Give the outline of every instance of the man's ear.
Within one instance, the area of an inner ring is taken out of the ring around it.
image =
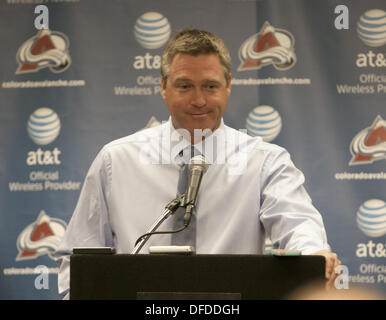
[[[166,92],[166,86],[167,84],[165,78],[162,77],[161,80],[161,94],[163,99],[165,100]]]
[[[227,82],[227,86],[228,96],[230,95],[231,91],[231,84],[232,76],[230,72],[228,75]]]

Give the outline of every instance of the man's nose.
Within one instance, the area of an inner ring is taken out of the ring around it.
[[[201,89],[197,89],[193,91],[192,97],[191,104],[195,106],[196,107],[202,107],[206,105],[206,98],[204,93]]]

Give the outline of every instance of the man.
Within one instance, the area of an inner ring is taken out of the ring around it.
[[[177,184],[183,164],[189,161],[192,145],[195,152],[203,154],[210,164],[202,181],[194,214],[196,231],[194,242],[196,252],[204,254],[262,254],[265,237],[269,236],[275,248],[301,250],[303,254],[314,254],[326,256],[326,281],[331,285],[335,278],[334,269],[340,262],[335,254],[331,252],[327,241],[322,219],[318,211],[312,206],[311,201],[303,186],[304,176],[293,164],[287,151],[278,146],[263,142],[261,138],[253,138],[226,126],[222,119],[231,90],[231,62],[229,52],[223,41],[209,32],[193,29],[186,29],[178,33],[167,45],[162,56],[162,95],[170,114],[169,121],[157,127],[141,131],[110,143],[101,150],[89,170],[75,211],[56,255],[60,267],[59,278],[59,292],[68,296],[69,282],[69,256],[73,247],[90,246],[114,246],[118,253],[130,253],[134,247],[136,239],[147,231],[169,202],[176,197]],[[151,245],[168,245],[173,242],[173,235],[153,235],[142,250]],[[167,219],[162,227],[166,230],[175,230],[173,219]]]

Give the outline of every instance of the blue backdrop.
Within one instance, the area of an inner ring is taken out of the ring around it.
[[[386,75],[386,9],[384,0],[351,1],[279,0],[262,1],[222,0],[203,1],[153,0],[113,0],[45,1],[49,14],[49,30],[36,30],[34,22],[38,15],[34,13],[37,1],[7,0],[0,3],[0,243],[0,299],[57,299],[57,268],[51,257],[72,215],[86,172],[99,149],[108,142],[169,118],[160,94],[160,55],[167,40],[178,30],[188,26],[206,29],[222,37],[229,46],[232,57],[232,93],[224,119],[227,124],[237,129],[247,129],[250,135],[259,135],[288,149],[295,163],[305,173],[307,190],[323,216],[330,244],[348,270],[351,284],[363,284],[386,292],[385,238],[386,226],[385,182],[386,136],[385,113]],[[47,287],[41,286],[34,269],[40,265],[46,266],[49,275]],[[346,5],[347,11],[333,12],[338,5]],[[348,29],[336,28],[347,22]]]

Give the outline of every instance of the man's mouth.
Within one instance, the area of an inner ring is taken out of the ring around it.
[[[209,113],[209,111],[207,112],[198,112],[190,113],[190,117],[191,116],[194,118],[202,118],[206,117]]]

